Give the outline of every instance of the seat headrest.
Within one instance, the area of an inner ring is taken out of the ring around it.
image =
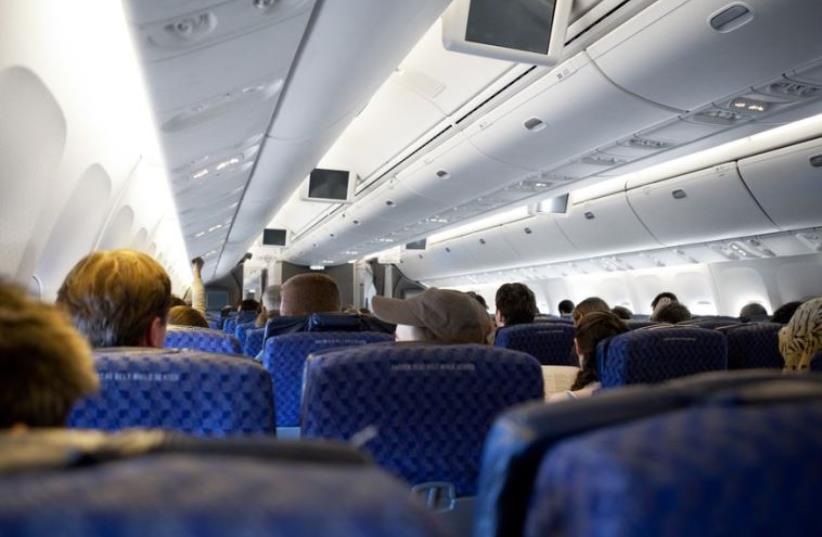
[[[779,350],[778,341],[778,332],[783,326],[777,323],[747,323],[730,326],[720,329],[725,334],[728,344],[728,369],[737,369],[766,368],[781,369],[784,365],[784,360]]]
[[[525,515],[538,467],[545,453],[562,440],[601,428],[628,422],[678,409],[701,405],[755,405],[822,397],[822,376],[800,374],[786,375],[766,370],[730,371],[714,372],[675,380],[652,386],[629,386],[619,390],[605,390],[595,397],[548,405],[534,403],[507,412],[497,419],[487,437],[484,450],[475,523],[475,536],[480,537],[522,536]]]
[[[168,325],[165,343],[165,348],[190,349],[222,354],[241,354],[242,350],[239,342],[233,335],[217,330],[194,327]]]
[[[106,430],[116,430],[132,427],[164,428],[200,435],[223,436],[233,434],[269,434],[275,430],[271,380],[265,369],[250,358],[183,350],[138,348],[96,349],[94,356],[95,367],[101,380],[101,392],[85,399],[76,405],[69,419],[70,425],[77,428],[98,428]]]
[[[620,334],[610,339],[597,354],[597,367],[602,387],[606,388],[630,384],[659,382],[670,379],[705,372],[727,369],[727,343],[724,335],[716,331],[692,327],[662,325]]]
[[[498,330],[495,339],[495,346],[526,352],[539,360],[542,365],[569,365],[578,366],[578,359],[575,353],[573,344],[575,333],[574,326],[566,323],[544,322],[538,322],[504,327]]]
[[[543,381],[540,365],[533,357],[516,351],[479,345],[398,344],[354,347],[310,356],[306,366],[302,414],[304,436],[359,440],[380,464],[413,484],[434,481],[445,481],[454,485],[458,495],[472,494],[475,490],[479,459],[483,439],[493,418],[504,409],[523,402],[543,398]]]

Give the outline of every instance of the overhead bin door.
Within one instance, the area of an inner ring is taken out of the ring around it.
[[[654,248],[659,246],[658,242],[650,235],[628,206],[624,191],[598,199],[574,205],[567,215],[556,218],[557,223],[568,238],[579,250],[581,255],[605,255],[621,252]]]
[[[792,229],[822,225],[822,138],[790,147],[781,149],[739,161],[740,174],[754,196],[771,219],[782,229]]]
[[[468,136],[480,151],[499,160],[534,170],[550,170],[565,161],[674,117],[674,111],[658,107],[623,91],[612,84],[590,61],[583,52],[562,65],[469,127]]]
[[[640,219],[654,235],[665,245],[672,245],[730,238],[777,231],[775,227],[757,205],[737,173],[735,164],[725,164],[720,166],[649,184],[628,183],[628,201]]]
[[[766,82],[797,66],[822,56],[822,41],[819,37],[819,22],[822,18],[822,3],[817,0],[748,0],[744,2],[708,0],[659,0],[641,14],[618,28],[590,47],[587,51],[605,74],[618,85],[652,101],[685,110],[692,110],[754,85]]]
[[[539,216],[520,222],[508,224],[501,228],[502,235],[515,252],[518,259],[523,265],[552,262],[572,259],[577,256],[577,250],[561,232],[553,217],[548,215],[539,215]]]

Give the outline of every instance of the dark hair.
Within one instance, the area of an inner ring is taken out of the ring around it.
[[[221,318],[224,318],[229,316],[234,310],[235,309],[228,305],[221,307],[220,314]]]
[[[500,313],[504,321],[506,326],[533,322],[534,318],[538,312],[535,295],[528,287],[521,283],[505,283],[497,290],[495,298],[496,308]]]
[[[744,322],[760,320],[765,320],[767,317],[767,311],[763,305],[753,302],[743,306],[739,314],[739,318]]]
[[[239,310],[242,311],[246,311],[259,312],[261,309],[260,304],[257,300],[253,299],[245,299],[240,303]]]
[[[473,291],[468,291],[467,294],[473,298],[487,311],[488,307],[487,303],[483,297],[477,293]]]
[[[147,254],[131,250],[112,250],[92,253],[80,260],[69,272],[58,292],[57,303],[65,307],[78,330],[86,336],[93,347],[136,346],[142,343],[154,318],[160,318],[164,324],[170,307],[171,295],[171,285],[169,277],[163,267]]]
[[[633,315],[631,311],[627,308],[623,306],[616,306],[612,308],[612,312],[619,318],[624,320],[628,320],[632,319]]]
[[[565,314],[568,315],[572,314],[575,306],[573,302],[569,299],[565,299],[558,303],[558,310],[561,315]]]
[[[177,326],[187,326],[205,328],[209,328],[208,323],[203,315],[198,311],[193,308],[186,305],[178,305],[172,307],[169,311],[169,324]]]
[[[771,318],[772,323],[787,324],[790,320],[797,309],[802,305],[802,301],[792,301],[783,305],[776,310]]]
[[[687,307],[678,302],[671,302],[660,309],[655,315],[654,319],[656,322],[665,323],[676,324],[680,322],[686,321],[691,319],[691,314]]]
[[[577,324],[587,315],[593,312],[610,312],[610,309],[607,303],[602,299],[598,297],[589,297],[579,303],[573,310],[573,319],[575,324]]]
[[[581,368],[571,388],[572,391],[580,390],[599,379],[596,367],[596,350],[599,343],[607,338],[629,331],[624,322],[611,312],[595,311],[585,315],[576,327],[576,334],[575,338],[582,358]]]
[[[662,292],[657,295],[653,300],[651,304],[652,309],[655,309],[659,301],[664,298],[667,298],[671,300],[671,302],[678,302],[678,298],[674,293],[670,292]]]

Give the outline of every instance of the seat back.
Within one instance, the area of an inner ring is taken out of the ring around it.
[[[632,319],[630,320],[626,320],[625,323],[629,330],[634,330],[651,326],[653,326],[660,324],[653,321],[647,320],[640,320]]]
[[[101,392],[85,399],[76,405],[68,420],[71,427],[113,430],[137,427],[160,428],[207,436],[223,436],[235,434],[269,434],[275,431],[274,411],[270,376],[259,364],[249,359],[191,351],[138,348],[97,349],[94,356],[95,367],[101,380]]]
[[[810,371],[815,372],[822,372],[822,350],[821,352],[816,353],[812,359],[810,365]]]
[[[264,340],[265,328],[257,328],[251,329],[246,332],[246,336],[245,343],[243,347],[243,354],[252,357],[256,357],[262,350]]]
[[[525,537],[552,535],[601,535],[603,527],[611,535],[822,535],[822,524],[817,501],[822,489],[822,388],[799,396],[784,395],[777,401],[767,398],[759,404],[739,404],[724,401],[719,405],[686,409],[599,431],[564,441],[548,453],[540,466],[526,522]]]
[[[238,340],[240,342],[241,348],[244,348],[246,337],[248,331],[254,329],[256,326],[254,321],[241,323],[236,325],[234,333],[235,336]]]
[[[663,325],[661,326],[626,332],[599,344],[597,356],[597,367],[602,387],[607,388],[642,383],[654,383],[704,372],[727,369],[727,343],[724,335],[716,331],[699,328]]]
[[[29,456],[41,454],[40,466],[3,464],[0,470],[0,515],[4,535],[84,537],[124,537],[162,535],[181,537],[219,537],[238,534],[248,537],[281,536],[304,537],[326,535],[349,537],[392,537],[401,534],[408,537],[443,537],[443,533],[430,513],[411,499],[406,488],[376,467],[359,461],[356,454],[335,445],[331,448],[303,443],[215,441],[201,446],[186,440],[187,446],[156,446],[156,431],[142,434],[118,435],[112,439],[82,438],[60,445],[50,435],[31,434],[36,438],[26,444],[24,435],[0,439],[0,453],[14,453],[25,449]],[[153,449],[143,449],[147,442]]]
[[[573,326],[565,323],[547,322],[524,324],[501,328],[496,335],[495,346],[525,352],[533,356],[543,365],[579,366],[578,360],[574,350],[574,338],[575,330]]]
[[[307,330],[313,332],[343,331],[356,332],[367,331],[393,334],[395,330],[396,326],[385,322],[372,316],[366,315],[338,313],[316,313],[309,316]]]
[[[631,386],[618,390],[607,390],[595,397],[553,404],[532,404],[507,412],[494,423],[485,443],[476,512],[475,537],[519,537],[523,535],[523,524],[539,466],[545,454],[563,440],[600,429],[715,401],[734,400],[738,402],[753,397],[768,397],[768,392],[777,398],[784,394],[815,392],[822,390],[822,375],[790,375],[764,370],[707,373],[652,386]]]
[[[494,418],[505,409],[523,402],[543,399],[543,381],[539,363],[532,356],[515,351],[478,345],[397,344],[355,348],[328,352],[310,357],[307,363],[303,407],[303,436],[351,441],[364,447],[380,465],[414,485],[433,482],[451,484],[457,496],[472,496],[475,492],[482,442]]]
[[[710,329],[717,329],[741,324],[740,320],[736,318],[724,316],[705,316],[701,317],[696,317],[690,320],[678,323],[678,326],[689,326]]]
[[[307,325],[308,317],[304,316],[277,316],[269,319],[266,324],[264,340],[266,341],[271,337],[298,332],[302,332],[307,330]]]
[[[370,332],[351,333],[347,332],[329,332],[319,333],[302,332],[273,337],[266,341],[262,363],[273,379],[275,404],[278,427],[300,427],[300,408],[304,366],[309,355],[320,350],[335,348],[342,348],[367,344],[393,341],[393,337],[386,334]]]
[[[781,369],[784,365],[784,360],[779,350],[778,339],[778,333],[782,325],[775,323],[752,323],[731,326],[723,330],[728,342],[728,369],[743,369],[762,368]]]
[[[234,336],[218,330],[170,325],[167,329],[165,344],[165,348],[189,349],[221,354],[242,354],[242,348],[239,342]]]

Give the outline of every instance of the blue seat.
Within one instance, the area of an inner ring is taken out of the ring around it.
[[[243,347],[243,353],[248,356],[255,357],[260,353],[263,347],[264,340],[265,328],[254,328],[246,332],[246,336],[245,343]]]
[[[300,411],[304,366],[309,355],[323,349],[340,348],[393,341],[393,337],[386,334],[369,332],[352,333],[348,332],[334,332],[316,333],[303,332],[273,337],[266,341],[262,363],[273,379],[275,406],[277,413],[277,422],[279,427],[300,427]]]
[[[224,449],[208,445],[204,453],[139,453],[139,457],[114,458],[107,452],[101,453],[104,464],[96,464],[93,456],[76,456],[90,450],[83,444],[63,451],[83,460],[82,464],[11,467],[0,471],[0,527],[5,537],[132,537],[136,535],[187,537],[221,537],[237,535],[248,537],[307,537],[330,535],[345,537],[444,537],[433,516],[409,496],[407,489],[375,466],[349,461],[299,459],[299,451],[318,451],[295,443],[285,457],[276,455],[286,450],[276,447],[274,457],[259,453],[233,455],[228,449],[241,446],[230,442]],[[139,448],[146,439],[137,439],[131,443]],[[115,443],[114,450],[121,449],[124,442]],[[34,444],[36,453],[43,450],[42,445]]]
[[[252,322],[256,319],[258,313],[251,311],[241,311],[237,312],[232,312],[228,318],[226,318],[223,324],[223,330],[230,334],[235,334],[236,327],[241,324]]]
[[[700,317],[694,317],[693,319],[679,323],[678,326],[690,326],[708,329],[717,329],[741,324],[740,319],[726,316],[702,316]]]
[[[450,484],[456,496],[465,497],[475,494],[482,442],[493,420],[500,412],[516,404],[543,398],[543,381],[540,365],[533,357],[521,352],[478,345],[397,344],[362,347],[328,352],[310,357],[306,365],[302,433],[306,437],[346,440],[363,446],[380,465],[414,485],[433,482]]]
[[[165,343],[165,348],[189,349],[222,354],[242,354],[242,348],[238,340],[233,336],[217,330],[198,328],[199,327],[168,326]]]
[[[578,359],[574,351],[574,340],[575,330],[573,326],[569,324],[552,322],[541,322],[529,324],[522,324],[502,328],[496,333],[495,346],[525,352],[533,356],[543,365],[579,366]]]
[[[252,329],[256,328],[255,321],[250,321],[252,322],[247,322],[236,325],[234,333],[235,336],[238,340],[242,348],[244,348],[247,332]]]
[[[631,536],[666,535],[736,535],[757,536],[822,534],[822,519],[819,515],[818,500],[822,485],[822,390],[817,389],[813,397],[738,406],[725,403],[715,406],[691,408],[587,434],[559,444],[547,454],[539,469],[526,522],[525,537],[610,535]]]
[[[77,404],[70,416],[69,425],[75,428],[95,428],[109,431],[135,427],[160,428],[207,436],[223,436],[235,434],[272,434],[276,429],[270,376],[258,363],[249,359],[191,351],[138,348],[97,349],[94,356],[95,366],[101,381],[101,391]]]
[[[661,325],[640,330],[631,331],[614,337],[600,343],[597,350],[597,367],[602,387],[607,388],[642,383],[654,383],[676,378],[700,373],[727,369],[727,344],[725,336],[719,332],[702,328]]]
[[[266,341],[271,337],[292,333],[308,331],[306,329],[308,318],[307,316],[278,316],[269,319],[266,324],[264,340]]]
[[[657,325],[660,323],[648,320],[644,320],[632,319],[630,320],[626,320],[625,323],[629,330],[634,330]]]
[[[545,455],[564,440],[604,428],[712,402],[734,401],[738,404],[759,398],[767,402],[780,394],[819,393],[822,389],[822,376],[799,374],[791,375],[765,370],[708,373],[651,386],[631,386],[618,390],[607,390],[595,397],[552,404],[530,404],[505,413],[494,424],[487,437],[483,452],[482,467],[476,511],[475,537],[522,537],[525,518],[538,468]],[[728,451],[739,453],[741,444],[735,443]],[[686,444],[692,450],[698,444]]]
[[[817,372],[822,372],[822,350],[821,352],[816,353],[812,359],[810,365],[810,371]]]
[[[778,339],[778,333],[782,325],[775,323],[748,323],[729,327],[723,330],[728,342],[728,369],[742,369],[761,368],[782,369],[784,365],[784,360],[779,350]]]

